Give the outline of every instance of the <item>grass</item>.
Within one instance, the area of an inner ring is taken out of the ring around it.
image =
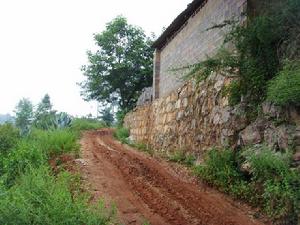
[[[122,143],[125,144],[130,144],[130,142],[128,138],[129,138],[129,130],[126,128],[122,127],[118,127],[114,132],[114,137]]]
[[[37,146],[50,157],[56,156],[59,155],[66,153],[73,153],[77,155],[78,155],[79,151],[79,145],[77,142],[77,137],[78,137],[75,132],[71,132],[70,130],[66,129],[60,129],[56,130],[52,130],[48,131],[36,130],[32,132],[31,137],[34,141]]]
[[[87,130],[94,130],[99,129],[105,127],[105,125],[104,123],[94,119],[77,118],[73,120],[70,126],[70,130],[78,135],[80,135],[81,132]]]
[[[105,211],[103,204],[95,205],[90,205],[88,202],[88,196],[85,195],[78,190],[70,191],[70,186],[74,186],[74,181],[73,176],[68,173],[61,173],[56,177],[51,174],[51,170],[46,166],[42,166],[38,168],[28,170],[18,181],[18,183],[9,189],[3,190],[3,187],[0,197],[0,224],[14,225],[39,224],[49,225],[58,224],[88,224],[92,225],[97,224],[109,224],[114,213]]]
[[[131,143],[130,146],[139,150],[140,151],[144,152],[152,156],[154,155],[154,150],[145,144],[143,143]]]
[[[235,198],[242,199],[255,206],[259,206],[272,219],[293,225],[298,223],[298,216],[300,208],[300,173],[290,168],[291,160],[289,154],[285,153],[275,153],[265,146],[261,146],[258,148],[248,148],[244,150],[239,154],[229,149],[225,150],[212,149],[207,155],[205,163],[194,167],[194,172],[200,179],[224,192],[229,194]],[[243,173],[240,169],[240,163],[249,163],[250,167],[250,174]]]
[[[18,139],[6,154],[1,157],[0,162],[1,167],[0,174],[0,224],[8,225],[45,224],[63,224],[67,225],[80,224],[92,225],[97,224],[112,224],[114,219],[115,209],[106,210],[102,202],[94,205],[89,202],[90,197],[82,188],[80,175],[71,174],[63,170],[56,173],[51,169],[48,162],[51,158],[66,154],[78,155],[79,151],[78,139],[80,130],[88,129],[88,126],[82,126],[77,123],[76,128],[70,129],[61,129],[44,131],[38,130],[33,130],[29,136]],[[100,125],[96,126],[92,125],[96,130]]]
[[[6,154],[10,149],[14,147],[19,139],[20,139],[19,130],[16,128],[11,124],[7,123],[7,124],[0,125],[0,154]]]
[[[177,150],[170,154],[169,153],[168,160],[174,162],[175,162],[189,166],[193,166],[196,159],[196,158],[193,154],[185,152],[182,150]]]

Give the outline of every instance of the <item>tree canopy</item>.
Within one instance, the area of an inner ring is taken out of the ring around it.
[[[40,129],[47,129],[50,127],[54,126],[53,123],[54,125],[55,116],[56,112],[52,110],[52,106],[50,98],[51,97],[47,94],[45,94],[40,103],[39,103],[35,112],[34,119],[34,126]]]
[[[29,132],[29,129],[32,123],[33,117],[33,106],[30,100],[25,98],[24,98],[20,100],[15,109],[16,117],[16,126],[21,130],[21,134],[25,134]]]
[[[110,103],[117,104],[121,109],[126,111],[133,108],[143,88],[152,85],[152,61],[153,51],[151,47],[152,40],[146,36],[144,32],[141,28],[128,24],[126,18],[119,16],[106,25],[106,29],[102,32],[94,35],[94,39],[98,48],[97,52],[87,51],[88,61],[87,65],[82,66],[82,70],[86,80],[79,85],[82,87],[82,94],[86,100],[95,100],[104,103]]]

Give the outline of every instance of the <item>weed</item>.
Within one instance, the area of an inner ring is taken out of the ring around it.
[[[52,176],[49,168],[43,166],[36,169],[30,169],[22,176],[17,184],[7,190],[2,188],[2,192],[0,196],[0,224],[14,225],[39,224],[51,225],[54,224],[88,224],[92,225],[97,224],[109,224],[112,219],[113,215],[105,210],[103,204],[91,206],[89,205],[87,196],[80,194],[74,196],[68,187],[71,185],[72,179],[72,175],[65,173],[61,173],[56,177]]]
[[[296,62],[288,62],[285,66],[282,71],[280,71],[278,75],[269,82],[267,94],[267,98],[271,101],[278,105],[295,105],[300,106],[300,61]]]
[[[17,144],[18,140],[20,139],[19,130],[16,128],[11,124],[7,123],[7,124],[0,125],[0,154],[4,154],[6,153]]]
[[[194,170],[196,175],[209,184],[214,186],[223,191],[237,198],[242,199],[256,206],[260,206],[267,215],[276,220],[292,225],[298,222],[297,218],[300,208],[300,174],[290,168],[291,160],[290,154],[286,153],[275,153],[267,147],[263,145],[258,147],[251,147],[242,150],[241,157],[237,157],[236,153],[230,149],[226,150],[221,150],[213,149],[209,151],[203,165],[194,166]],[[250,165],[250,175],[246,176],[240,171],[239,166],[240,160]]]
[[[242,173],[238,170],[237,165],[235,159],[235,155],[233,151],[229,149],[220,150],[216,149],[211,149],[208,153],[206,157],[205,164],[203,165],[199,165],[194,167],[195,174],[205,180],[209,184],[213,185],[224,191],[228,193],[230,192],[233,186],[239,185],[243,179]],[[236,190],[233,192],[237,192]]]
[[[3,161],[3,174],[2,178],[5,184],[5,185],[9,187],[13,185],[18,177],[28,170],[29,167],[33,168],[37,168],[43,165],[47,162],[46,154],[32,141],[27,139],[24,139],[18,143],[16,147],[12,150],[8,156],[2,159]]]
[[[123,127],[119,127],[115,130],[114,135],[114,137],[118,140],[124,144],[130,144],[129,139],[128,141],[129,134],[129,130]]]
[[[192,166],[194,163],[196,159],[196,158],[193,154],[184,152],[183,150],[177,150],[170,154],[169,155],[169,161],[171,161],[187,165],[188,166]]]
[[[78,135],[80,135],[81,131],[90,130],[94,130],[99,129],[105,127],[105,125],[101,122],[97,120],[93,119],[90,119],[78,118],[73,120],[70,126],[70,130]]]
[[[153,149],[146,145],[147,144],[141,143],[132,143],[129,145],[139,150],[140,151],[145,152],[152,156],[153,156],[154,152]]]
[[[34,140],[38,147],[50,157],[59,155],[65,153],[73,153],[78,154],[79,152],[79,145],[77,142],[77,135],[73,132],[71,132],[67,129],[62,129],[58,130],[44,131],[38,130],[34,130],[31,135],[31,138]]]

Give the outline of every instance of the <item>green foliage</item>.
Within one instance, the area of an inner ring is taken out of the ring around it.
[[[39,148],[40,149],[47,154],[48,157],[51,157],[59,155],[66,153],[73,153],[78,154],[79,152],[79,145],[77,142],[77,136],[74,132],[70,132],[70,130],[66,129],[62,129],[58,130],[51,130],[49,131],[35,130],[32,132],[31,137],[35,142]]]
[[[95,119],[79,118],[75,118],[77,119],[73,119],[70,126],[70,130],[74,132],[78,135],[83,131],[88,130],[94,130],[99,129],[105,127],[105,125],[101,122]]]
[[[55,177],[48,166],[48,162],[51,157],[60,155],[66,153],[78,153],[79,147],[77,141],[77,135],[68,129],[50,130],[34,130],[28,135],[19,140],[18,133],[16,129],[7,124],[0,127],[0,137],[3,130],[4,139],[10,146],[10,151],[1,155],[0,164],[0,224],[50,224],[48,225],[57,224],[111,224],[114,216],[114,210],[109,211],[105,209],[103,204],[93,205],[89,202],[89,196],[84,193],[82,189],[79,176],[60,171]],[[5,135],[10,135],[12,139],[8,139]],[[16,145],[10,145],[14,139]]]
[[[300,61],[296,61],[298,62],[291,63],[291,62],[285,65],[284,69],[280,71],[278,75],[269,82],[267,94],[268,99],[278,105],[284,106],[285,105],[293,105],[300,106]]]
[[[129,134],[129,130],[123,127],[119,127],[115,130],[114,135],[114,137],[121,142],[126,144],[130,144],[129,139],[128,141]]]
[[[195,166],[194,168],[195,174],[205,180],[208,184],[213,185],[224,191],[228,193],[232,192],[233,190],[236,192],[235,188],[242,185],[243,177],[242,173],[238,169],[237,164],[235,159],[235,155],[233,151],[229,149],[220,150],[216,149],[211,149],[208,153],[206,157],[205,164],[203,165]]]
[[[237,157],[236,153],[231,150],[218,150],[214,149],[208,152],[204,165],[195,166],[194,170],[197,175],[206,182],[233,196],[244,200],[256,206],[260,206],[271,218],[292,225],[297,224],[297,218],[300,208],[300,173],[290,168],[291,158],[288,153],[275,153],[265,146],[260,146],[246,149],[241,152],[241,157]],[[246,175],[241,172],[239,168],[240,163],[249,163],[250,167],[250,175]]]
[[[35,142],[27,138],[18,143],[16,147],[10,152],[8,156],[4,157],[2,160],[3,164],[2,179],[5,185],[9,187],[13,185],[18,177],[24,173],[30,168],[37,168],[43,165],[47,162],[47,158],[45,152],[42,151]]]
[[[29,99],[24,98],[20,100],[15,109],[16,117],[16,123],[15,121],[16,126],[20,129],[21,133],[21,135],[25,135],[29,133],[33,118],[33,106]]]
[[[87,80],[80,84],[83,90],[82,95],[88,100],[96,100],[105,103],[117,103],[122,110],[129,110],[133,108],[143,88],[152,85],[152,56],[151,41],[144,33],[142,29],[128,24],[124,17],[117,17],[106,25],[106,29],[101,33],[93,35],[98,49],[95,53],[87,52],[89,63],[81,68]]]
[[[54,127],[57,129],[61,129],[66,128],[70,126],[72,121],[71,116],[70,117],[67,113],[63,112],[59,112],[61,113],[56,113],[54,120]]]
[[[107,126],[111,126],[113,124],[114,120],[114,116],[112,112],[112,107],[107,107],[100,111],[101,114],[100,118]]]
[[[291,156],[287,153],[283,154],[284,153],[275,153],[265,146],[259,146],[259,148],[251,147],[245,150],[242,154],[246,159],[246,161],[250,163],[251,167],[252,179],[257,181],[262,182],[268,179],[273,176],[277,177],[279,176],[283,176],[289,173],[290,167],[289,169],[290,161]]]
[[[104,205],[100,204],[97,206],[90,206],[87,196],[80,193],[80,190],[75,190],[74,177],[67,173],[61,173],[56,177],[52,176],[48,167],[40,167],[36,169],[31,169],[23,176],[21,178],[18,183],[8,190],[0,189],[0,224],[12,225],[41,224],[49,225],[58,224],[88,224],[92,225],[97,224],[110,224],[113,214],[105,212]]]
[[[261,203],[266,213],[274,218],[282,219],[293,218],[295,221],[295,218],[300,209],[300,192],[299,188],[300,182],[300,174],[290,168],[291,160],[291,156],[287,153],[275,153],[265,146],[261,146],[260,152],[256,153],[257,149],[250,148],[242,154],[246,157],[246,161],[250,163],[251,167],[251,182],[257,194],[257,199],[262,195]],[[291,222],[293,225],[296,221]]]
[[[117,110],[116,116],[117,122],[117,126],[119,127],[123,126],[125,115],[126,117],[126,113],[129,111],[123,110],[119,110],[118,112]]]
[[[276,76],[281,71],[283,62],[287,59],[295,60],[300,58],[300,42],[298,36],[300,32],[300,26],[298,22],[300,19],[300,2],[297,0],[287,0],[274,5],[272,1],[264,2],[266,6],[265,10],[261,10],[261,14],[255,17],[249,17],[247,20],[247,25],[235,25],[230,33],[225,37],[225,45],[229,42],[233,43],[235,50],[231,52],[222,48],[217,55],[193,66],[194,69],[188,74],[188,77],[193,77],[200,81],[204,79],[213,72],[226,72],[237,77],[234,83],[228,87],[227,92],[229,96],[229,102],[233,105],[239,103],[242,97],[246,103],[248,103],[249,110],[255,109],[260,103],[266,99],[268,82]],[[269,86],[269,90],[270,98],[279,104],[293,103],[300,98],[297,94],[292,94],[292,90],[299,91],[299,86],[297,82],[291,87],[291,91],[287,90],[287,85],[289,81],[297,81],[297,70],[291,70],[287,71],[283,70],[279,77],[274,79]],[[287,73],[290,74],[288,81],[284,81]]]
[[[37,108],[35,112],[34,119],[34,125],[36,128],[45,130],[54,129],[56,124],[55,125],[56,116],[56,112],[52,110],[52,105],[50,99],[50,97],[47,93],[42,99]]]
[[[177,150],[170,154],[169,153],[169,158],[168,156],[169,161],[175,162],[187,165],[188,166],[193,166],[196,159],[196,158],[193,154],[185,152],[182,150]]]
[[[0,125],[0,155],[6,153],[12,148],[16,145],[20,137],[19,132],[20,131],[11,124],[7,123],[7,124]]]
[[[214,57],[209,57],[205,60],[199,63],[194,64],[188,67],[189,68],[191,69],[185,77],[185,79],[194,78],[195,78],[197,82],[201,82],[201,81],[206,79],[213,72],[220,71],[229,73],[233,75],[236,73],[236,68],[239,64],[237,56],[233,54],[224,48],[222,47],[217,53]]]

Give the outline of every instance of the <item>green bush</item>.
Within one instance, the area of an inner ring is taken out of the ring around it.
[[[73,153],[78,154],[79,152],[79,145],[77,141],[77,135],[73,132],[72,132],[68,129],[61,129],[57,130],[52,130],[48,131],[36,130],[33,131],[30,138],[35,141],[38,147],[50,157],[59,155],[65,153]]]
[[[288,153],[279,153],[281,152],[276,153],[266,146],[264,145],[257,147],[249,147],[241,153],[245,157],[247,162],[251,165],[251,169],[252,179],[259,182],[264,181],[272,177],[279,177],[287,175],[290,171],[290,167],[289,169],[291,158]]]
[[[114,133],[114,137],[121,142],[126,144],[130,144],[128,139],[129,135],[129,130],[123,127],[118,127],[115,131]]]
[[[16,145],[20,137],[19,132],[20,131],[11,124],[7,123],[7,124],[0,125],[0,154],[6,153],[12,148]]]
[[[269,91],[270,98],[279,104],[299,104],[299,71],[287,71],[285,69],[281,72],[284,59],[295,60],[300,59],[299,36],[299,24],[296,22],[300,20],[300,4],[299,0],[288,0],[286,1],[281,1],[280,4],[275,4],[271,1],[262,1],[266,6],[264,10],[259,14],[254,17],[247,17],[247,25],[239,23],[233,26],[232,31],[227,34],[225,38],[225,45],[229,43],[234,44],[234,51],[220,49],[218,54],[194,65],[187,76],[195,78],[196,82],[207,78],[213,72],[222,72],[238,78],[227,89],[228,98],[231,105],[239,104],[242,98],[246,103],[247,111],[255,111],[258,105],[267,98],[268,81],[272,80],[269,85]],[[288,72],[290,78],[285,78]],[[215,29],[219,27],[217,26],[209,29]],[[280,76],[276,76],[280,71]]]
[[[208,153],[206,157],[204,165],[195,166],[194,169],[195,173],[210,185],[213,185],[226,192],[229,193],[236,187],[240,186],[243,180],[243,175],[238,169],[236,161],[234,152],[229,149],[221,150],[215,149],[211,149]],[[237,189],[233,191],[238,192]]]
[[[46,153],[41,150],[33,141],[27,139],[19,142],[17,146],[11,151],[7,157],[3,158],[3,174],[4,174],[2,178],[6,186],[10,186],[14,184],[16,179],[21,175],[29,168],[37,168],[47,163]]]
[[[261,199],[261,204],[266,213],[274,218],[283,219],[294,218],[294,220],[300,209],[300,174],[290,168],[291,160],[290,154],[286,153],[275,153],[265,146],[262,146],[258,151],[251,148],[244,152],[247,162],[249,162],[251,166],[251,182],[257,194],[257,198]]]
[[[193,171],[204,181],[233,196],[246,201],[256,206],[261,207],[264,212],[272,218],[286,224],[293,225],[297,225],[300,206],[300,173],[290,168],[291,160],[290,154],[286,153],[275,153],[265,146],[252,147],[242,150],[241,157],[235,157],[236,153],[231,150],[222,150],[213,149],[209,151],[203,165],[195,166]],[[248,163],[250,166],[250,175],[246,176],[239,170],[239,163]]]
[[[276,77],[269,82],[267,94],[267,98],[271,101],[278,105],[284,106],[287,105],[295,105],[300,106],[300,61],[296,62],[292,62],[294,63],[289,62],[284,68]]]
[[[20,178],[19,182],[10,189],[0,188],[0,224],[10,225],[42,224],[46,225],[61,224],[69,225],[78,224],[85,224],[89,225],[102,224],[111,224],[112,214],[105,211],[103,204],[90,206],[87,196],[81,194],[79,190],[70,190],[70,187],[74,187],[74,181],[73,176],[67,173],[62,173],[58,175],[58,177],[51,176],[51,173],[48,167],[41,167],[37,169],[31,169]]]

